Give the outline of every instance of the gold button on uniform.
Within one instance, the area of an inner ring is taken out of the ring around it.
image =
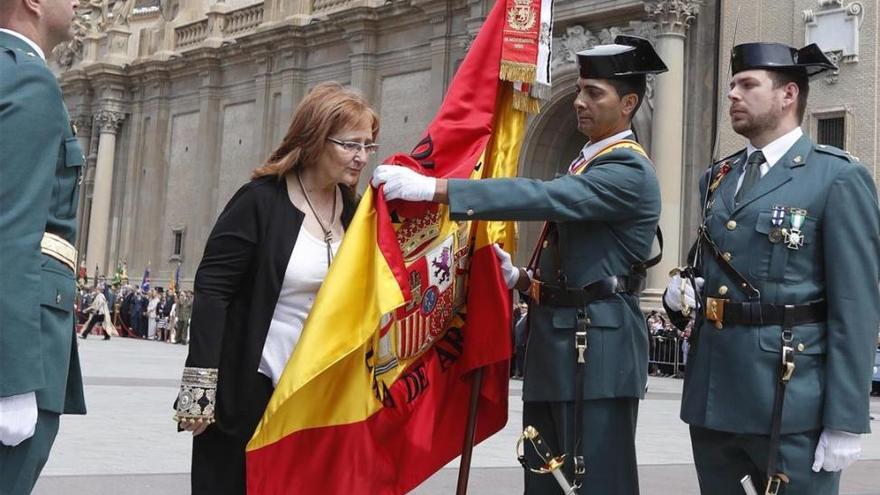
[[[472,209],[468,209],[466,212],[467,216],[473,216],[474,212],[474,210]]]
[[[730,262],[732,258],[732,254],[729,252],[724,252],[722,255],[722,257],[725,261]]]
[[[727,286],[723,285],[719,287],[718,291],[719,295],[723,296],[727,294],[728,290],[729,290]]]
[[[805,346],[803,343],[799,343],[797,346],[797,350],[800,352],[802,352],[805,350]]]
[[[737,222],[735,220],[731,220],[727,222],[726,227],[727,229],[731,231],[735,230],[737,226]]]

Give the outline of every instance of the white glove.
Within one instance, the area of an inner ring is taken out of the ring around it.
[[[696,293],[689,279],[683,279],[677,274],[670,278],[664,296],[664,300],[667,306],[672,310],[678,312],[682,311],[684,305],[691,309],[696,307],[696,300],[704,285],[704,278],[700,277],[695,278],[697,288]]]
[[[386,200],[402,199],[408,201],[431,201],[434,196],[436,185],[436,179],[424,176],[412,170],[402,166],[384,164],[377,167],[372,176],[371,184],[377,188],[384,183],[384,195]]]
[[[858,434],[829,429],[823,429],[814,455],[813,472],[819,472],[822,468],[826,471],[834,472],[842,470],[856,462],[861,456],[861,436]]]
[[[12,447],[16,446],[34,434],[38,415],[38,411],[35,392],[30,392],[7,397],[0,397],[0,443]]]
[[[513,266],[510,255],[505,251],[496,243],[493,247],[496,258],[498,259],[504,280],[508,289],[512,288],[516,285],[520,275],[520,271],[517,267]]]

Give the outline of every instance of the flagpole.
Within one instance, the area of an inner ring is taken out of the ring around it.
[[[471,392],[468,416],[461,457],[456,495],[466,495],[474,442],[477,413],[484,369],[484,367],[480,367],[473,372],[473,378],[471,386]]]

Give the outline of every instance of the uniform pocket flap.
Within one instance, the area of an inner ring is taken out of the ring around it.
[[[588,309],[588,313],[590,322],[589,327],[618,328],[622,326],[624,305],[620,300],[614,299],[596,302],[590,305]]]
[[[810,244],[815,236],[816,232],[816,219],[812,217],[806,217],[800,227],[804,244]],[[759,233],[768,235],[773,227],[772,218],[773,212],[762,212],[758,214],[755,230]],[[779,228],[791,229],[790,213],[787,213]]]
[[[68,274],[57,271],[51,268],[44,268],[41,273],[41,305],[50,307],[69,312],[73,311],[74,307],[75,284],[72,273]]]
[[[823,355],[827,353],[826,323],[812,323],[796,326],[793,331],[792,345],[795,350],[795,354],[816,355]],[[781,327],[778,326],[760,328],[759,343],[762,350],[777,353],[781,353]]]
[[[85,158],[80,144],[78,138],[74,137],[65,139],[65,165],[68,167],[80,167],[84,165]]]
[[[755,228],[756,231],[763,234],[769,234],[772,224],[771,220],[772,218],[772,212],[762,212],[758,214],[757,222]]]
[[[573,308],[559,308],[553,311],[552,321],[553,327],[562,329],[566,328],[571,329],[575,328],[576,324],[576,310]]]

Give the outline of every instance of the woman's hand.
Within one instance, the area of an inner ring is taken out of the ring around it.
[[[211,422],[202,420],[183,420],[178,423],[180,428],[185,431],[191,431],[193,436],[197,436],[202,433],[210,426]]]

